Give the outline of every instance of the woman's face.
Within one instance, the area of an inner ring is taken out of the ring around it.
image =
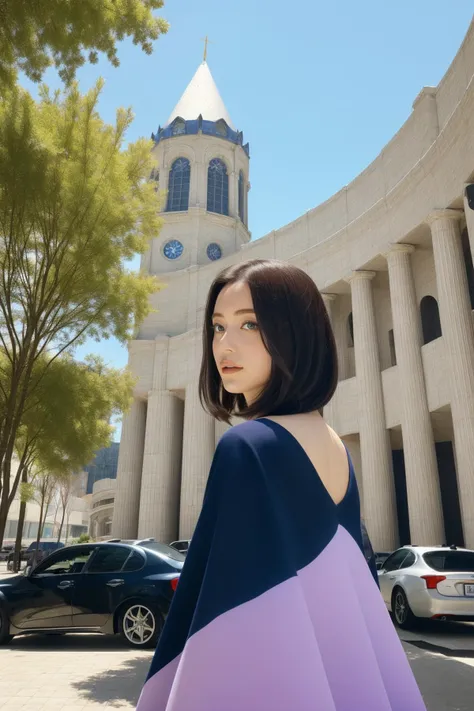
[[[257,399],[268,382],[271,371],[271,358],[263,343],[260,331],[256,321],[250,289],[246,283],[238,282],[226,286],[220,293],[217,299],[212,320],[214,333],[213,342],[213,355],[225,390],[234,394],[243,394],[248,406]]]

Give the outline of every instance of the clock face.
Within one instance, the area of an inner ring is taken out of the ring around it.
[[[178,259],[182,255],[184,248],[181,242],[177,240],[169,240],[165,245],[163,250],[165,257],[171,260]]]
[[[215,261],[221,258],[222,255],[222,251],[220,246],[216,243],[212,243],[208,245],[207,250],[207,254],[208,258],[212,261]]]

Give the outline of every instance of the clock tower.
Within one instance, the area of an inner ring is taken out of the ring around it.
[[[223,259],[237,252],[251,238],[248,229],[249,145],[244,143],[242,132],[236,129],[223,102],[206,61],[203,61],[165,124],[152,134],[154,165],[150,179],[155,182],[157,191],[162,197],[161,215],[164,223],[158,237],[153,240],[148,251],[142,256],[141,267],[150,274],[157,275],[166,288],[151,298],[156,311],[147,318],[140,329],[138,339],[183,333],[189,328],[185,313],[187,305],[183,303],[179,314],[175,308],[181,297],[174,289],[181,289],[183,272],[195,269]],[[168,307],[172,302],[171,315]]]

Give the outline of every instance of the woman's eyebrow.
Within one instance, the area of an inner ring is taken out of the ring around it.
[[[252,309],[241,309],[234,312],[234,315],[239,315],[247,313],[254,313],[256,312]],[[219,317],[223,318],[223,314],[217,312],[213,312],[213,317]]]

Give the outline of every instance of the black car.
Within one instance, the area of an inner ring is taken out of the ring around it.
[[[53,552],[61,548],[64,548],[64,543],[55,541],[39,541],[38,543],[35,541],[30,544],[27,548],[22,548],[20,554],[20,565],[24,564],[29,565],[38,564],[44,560],[49,555]],[[14,548],[9,554],[7,560],[7,570],[13,570],[14,558]]]
[[[0,548],[0,562],[4,562],[7,561],[10,554],[14,549],[14,545],[6,545],[8,544],[4,545]]]
[[[54,552],[32,570],[28,567],[25,574],[0,579],[0,643],[8,642],[15,635],[37,632],[99,632],[105,634],[120,634],[126,643],[135,648],[155,647],[169,608],[185,558],[180,553],[166,545],[148,539],[140,541],[106,542],[76,545]]]

